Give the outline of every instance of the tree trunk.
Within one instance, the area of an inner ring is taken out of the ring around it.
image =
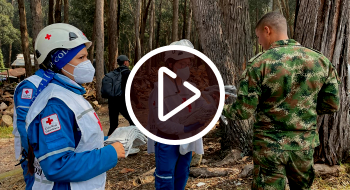
[[[64,23],[68,23],[69,21],[69,1],[68,0],[64,0]]]
[[[259,44],[258,39],[254,34],[255,38],[255,45],[256,49],[255,50],[255,54],[258,54],[259,52]],[[259,19],[259,10],[260,9],[256,8],[256,23],[258,23]]]
[[[115,69],[117,64],[118,49],[117,47],[118,43],[117,32],[117,13],[118,7],[117,0],[110,0],[109,7],[109,15],[108,35],[109,44],[108,42],[108,47],[109,67],[109,71],[111,71]]]
[[[153,47],[153,43],[154,29],[154,25],[155,9],[155,0],[150,0],[151,2],[151,8],[150,23],[149,21],[150,25],[150,29],[149,44],[149,51],[152,51]],[[149,61],[148,65],[147,63],[147,67],[146,71],[148,75],[149,74],[151,73],[152,62],[152,58],[150,58]]]
[[[102,79],[104,75],[104,14],[104,1],[100,0],[96,0],[96,41],[99,43],[96,43],[96,97],[99,103],[102,103],[103,101],[101,94],[101,91]]]
[[[55,23],[59,23],[63,22],[61,20],[61,10],[62,0],[56,0],[55,7]]]
[[[138,63],[137,62],[141,57],[141,47],[139,34],[140,22],[141,1],[139,0],[137,0],[137,4],[135,12],[136,12],[135,17],[135,38],[136,42],[135,57],[134,64]]]
[[[20,21],[20,25],[21,37],[22,50],[24,58],[25,63],[26,77],[28,77],[32,75],[32,68],[29,50],[29,39],[27,30],[26,17],[24,0],[18,0],[18,5]]]
[[[43,27],[42,13],[41,0],[31,0],[30,4],[31,6],[31,10],[33,21],[33,37],[32,42],[34,53],[35,58],[34,61],[35,67],[35,71],[39,69],[39,66],[36,55],[35,54],[35,49],[34,47],[36,38],[39,33]]]
[[[48,23],[49,25],[54,23],[54,8],[55,0],[49,0],[49,4],[48,19]]]
[[[241,70],[237,70],[251,57],[250,26],[249,22],[248,5],[247,1],[235,0],[230,0],[230,2],[224,2],[220,0],[210,0],[206,1],[196,0],[192,0],[192,7],[197,29],[199,35],[200,43],[203,49],[203,53],[207,55],[211,60],[215,60],[214,62],[220,72],[225,84],[235,84],[235,76],[239,76]],[[249,121],[236,121],[230,120],[227,126],[224,122],[220,122],[222,133],[221,149],[240,148],[244,154],[250,154],[252,142],[251,141],[252,135]],[[244,131],[240,133],[235,133],[238,131]],[[242,142],[240,143],[233,143],[235,142]]]
[[[187,25],[186,37],[184,38],[190,40],[191,38],[191,34],[192,18],[192,9],[190,4],[188,5],[189,7],[189,13]]]
[[[179,0],[173,0],[173,13],[172,30],[172,42],[177,41],[178,39],[178,14],[179,4]],[[168,45],[167,43],[166,45]]]
[[[116,46],[117,52],[116,50],[117,54],[116,56],[120,55],[118,53],[119,49],[119,45],[120,29],[120,25],[121,19],[120,21],[121,7],[121,0],[118,0],[117,20],[117,42]],[[129,57],[128,57],[129,59],[131,58]]]
[[[278,1],[280,0],[273,0],[272,12],[273,11],[277,11],[278,10],[279,12],[279,8]]]
[[[181,39],[185,39],[186,35],[186,10],[187,12],[186,8],[187,0],[184,0],[184,4],[183,19],[183,29],[182,27],[183,31],[182,29],[182,35]]]
[[[8,64],[6,65],[5,63],[5,67],[7,68],[10,68],[11,66],[12,52],[12,43],[9,43],[9,55]],[[14,7],[14,1],[16,0],[11,0],[12,7]],[[13,24],[13,16],[11,19],[11,23]]]
[[[226,38],[230,45],[230,49],[232,53],[232,58],[233,64],[236,68],[235,69],[236,73],[234,73],[236,84],[239,82],[239,77],[240,77],[244,67],[252,56],[252,51],[251,32],[249,14],[248,1],[228,0],[219,0],[219,5],[223,11],[224,27]]]
[[[94,53],[96,41],[96,21],[97,23],[96,18],[96,12],[95,10],[94,20],[93,29],[91,42],[92,42],[91,48],[90,46],[89,51],[89,59],[91,62],[92,64],[94,60]]]
[[[149,45],[149,50],[152,51],[153,47],[154,31],[155,11],[155,0],[151,0],[151,8],[150,23],[149,21],[150,25],[150,30]]]
[[[160,47],[159,44],[160,31],[161,19],[162,12],[161,10],[162,4],[162,0],[160,0],[160,2],[158,10],[158,15],[157,26],[156,41],[156,48]]]
[[[12,43],[10,43],[9,46],[9,57],[8,66],[7,64],[6,68],[10,68],[11,66],[12,50]]]
[[[151,0],[149,0],[147,6],[144,6],[144,8],[142,16],[141,24],[140,37],[140,41],[141,47],[144,47],[144,39],[146,27],[147,18],[148,16],[148,12],[151,2]],[[145,49],[146,48],[141,48],[143,53],[144,53]]]
[[[350,104],[348,93],[350,88],[346,88],[348,75],[348,67],[350,55],[350,42],[349,38],[350,30],[349,21],[350,17],[349,6],[349,0],[328,1],[318,0],[312,0],[304,1],[298,0],[297,3],[295,19],[295,31],[294,38],[304,46],[318,50],[326,56],[330,60],[337,70],[341,83],[339,87],[340,103],[340,108],[338,112],[333,114],[319,116],[317,120],[317,124],[320,140],[320,146],[316,147],[314,157],[316,162],[324,162],[333,165],[339,163],[349,155],[350,145],[349,109]]]
[[[293,34],[293,27],[290,21],[291,21],[291,19],[289,11],[288,1],[282,0],[281,1],[281,3],[283,7],[284,16],[286,17],[287,22],[288,26],[288,30],[289,36],[291,36],[292,38]]]

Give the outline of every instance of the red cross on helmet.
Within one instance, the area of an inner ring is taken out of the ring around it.
[[[39,64],[43,63],[49,53],[53,50],[59,48],[70,49],[78,46],[82,44],[86,44],[86,48],[90,47],[92,43],[86,37],[79,29],[71,25],[64,23],[55,23],[57,24],[52,24],[46,27],[40,31],[36,39],[35,44],[35,54],[37,58]]]

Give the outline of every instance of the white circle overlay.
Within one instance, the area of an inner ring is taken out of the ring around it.
[[[127,110],[132,120],[138,129],[149,138],[157,142],[170,145],[177,145],[188,144],[195,141],[199,139],[208,133],[215,125],[219,119],[221,115],[224,105],[225,97],[225,93],[223,80],[219,71],[215,65],[207,56],[200,52],[192,48],[186,46],[176,45],[170,45],[155,49],[143,56],[132,69],[127,81],[125,92],[125,98]],[[150,132],[144,127],[142,125],[138,120],[135,115],[132,108],[130,96],[132,82],[137,72],[144,63],[153,56],[166,51],[171,51],[174,50],[185,51],[195,55],[202,59],[206,64],[210,66],[215,75],[218,82],[219,89],[220,93],[220,99],[218,108],[214,117],[207,127],[203,130],[197,134],[191,137],[185,139],[177,140],[171,140],[162,138],[155,135]]]

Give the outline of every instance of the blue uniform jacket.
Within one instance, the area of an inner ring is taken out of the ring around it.
[[[28,143],[26,130],[25,125],[26,125],[25,121],[30,105],[31,101],[37,90],[36,86],[31,82],[27,80],[25,80],[19,84],[16,89],[14,96],[15,107],[17,115],[17,128],[19,132],[21,139],[21,146],[26,150],[24,151],[28,152]],[[42,77],[44,72],[41,68],[34,74],[40,76],[38,77]]]
[[[85,181],[101,174],[114,167],[118,163],[117,154],[114,148],[110,145],[107,146],[100,149],[96,149],[79,153],[75,153],[71,148],[76,148],[81,138],[81,133],[76,122],[74,114],[63,101],[56,98],[52,98],[48,102],[46,106],[42,111],[30,124],[27,131],[30,144],[33,148],[35,157],[38,158],[45,155],[48,157],[39,162],[47,179],[55,182],[53,189],[70,189],[69,182],[74,182]],[[61,130],[45,135],[41,123],[42,118],[52,115],[53,114],[57,114],[61,126]],[[67,77],[59,74],[56,74],[51,82],[67,89],[77,94],[81,95],[85,93],[85,89],[79,85],[67,82]]]

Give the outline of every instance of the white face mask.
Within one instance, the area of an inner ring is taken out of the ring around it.
[[[74,77],[75,82],[76,82],[79,84],[88,83],[92,82],[95,73],[95,69],[91,63],[90,60],[87,60],[75,66],[69,63],[68,64],[74,67],[74,69],[73,74],[69,73],[69,72],[62,68],[65,72]]]
[[[178,77],[179,77],[184,81],[186,81],[190,76],[190,70],[188,66],[187,67],[180,69],[178,69],[176,73]]]

